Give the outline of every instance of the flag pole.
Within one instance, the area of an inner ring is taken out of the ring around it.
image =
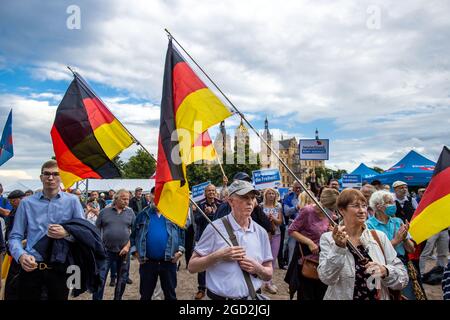
[[[219,87],[196,61],[173,36],[165,27],[164,31],[165,30],[169,37],[175,41],[175,42],[199,69],[204,75],[214,86],[221,94],[230,105],[241,117],[246,123],[255,133],[274,155],[282,165],[296,181],[300,184],[303,189],[313,201],[322,212],[328,219],[330,223],[334,228],[338,224],[333,220],[331,216],[324,208],[312,193],[311,191],[307,189],[305,185],[294,173],[288,166],[279,156],[246,118],[242,112],[237,108]],[[365,259],[359,250],[348,239],[347,245],[352,248],[360,259]]]
[[[223,236],[214,224],[213,225],[211,221],[209,218],[204,212],[190,196],[189,198],[190,202],[194,205],[207,220],[223,239],[231,248],[232,244]],[[132,138],[137,145],[140,146],[157,164],[157,160],[132,133],[120,122],[120,120],[116,118],[117,120]],[[87,90],[94,96],[101,101],[107,109],[111,112],[105,103],[87,86],[86,85],[86,90]],[[74,77],[80,80],[83,80],[79,78],[77,73],[73,71],[73,70],[70,66],[66,66],[72,73]]]

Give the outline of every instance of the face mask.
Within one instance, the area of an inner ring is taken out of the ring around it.
[[[387,216],[391,217],[395,215],[397,208],[395,204],[391,205],[386,206],[385,212],[384,212]]]

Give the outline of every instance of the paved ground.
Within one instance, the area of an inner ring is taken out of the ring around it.
[[[177,298],[181,300],[192,300],[197,288],[197,274],[190,274],[185,268],[185,264],[183,259],[178,275]],[[139,283],[138,262],[132,259],[130,273],[134,284],[127,285],[123,299],[126,300],[132,300],[139,299]],[[276,269],[274,273],[274,283],[278,286],[279,290],[278,294],[274,295],[266,293],[269,296],[274,300],[289,300],[288,288],[287,284],[283,281],[285,274],[285,270]],[[424,284],[427,295],[430,300],[442,300],[442,294],[441,285],[432,286]],[[105,299],[111,300],[113,296],[113,288],[106,286],[105,291]],[[91,294],[84,294],[77,298],[77,300],[87,300],[91,299]]]

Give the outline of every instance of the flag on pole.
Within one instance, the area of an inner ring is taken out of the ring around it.
[[[74,78],[58,107],[51,133],[54,151],[64,186],[69,189],[75,182],[88,178],[103,179],[120,177],[120,172],[112,160],[122,151],[133,143],[133,139],[122,125],[108,109],[104,103],[100,100],[80,75],[75,73]]]
[[[187,162],[187,164],[193,163],[197,161],[203,160],[214,161],[217,156],[212,140],[209,135],[208,131],[206,131],[199,135],[197,139],[192,146],[190,153],[190,158]]]
[[[2,135],[0,142],[0,166],[2,165],[14,156],[13,148],[12,133],[12,109],[11,109],[4,127]]]
[[[160,128],[158,146],[158,154],[155,184],[155,203],[164,216],[179,226],[184,227],[188,213],[189,205],[189,188],[186,176],[186,165],[197,159],[190,154],[198,144],[203,145],[198,140],[210,127],[222,121],[231,115],[230,111],[200,79],[186,62],[178,51],[172,46],[172,40],[170,38],[166,57],[161,107]]]
[[[449,227],[450,225],[450,149],[444,146],[437,163],[430,182],[411,220],[409,232],[416,243],[420,243],[437,233]]]

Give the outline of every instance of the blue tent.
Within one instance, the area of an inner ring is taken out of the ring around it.
[[[412,150],[402,159],[392,167],[383,173],[372,178],[370,180],[376,179],[381,181],[382,184],[387,184],[391,185],[394,181],[400,180],[406,182],[410,186],[425,186],[430,182],[436,163],[428,159]]]
[[[372,169],[368,167],[363,163],[361,163],[355,170],[350,173],[351,174],[357,175],[361,175],[362,181],[366,181],[373,180],[371,179],[379,174],[379,173]]]
[[[373,178],[379,174],[379,173],[372,169],[368,167],[363,163],[361,163],[355,170],[348,174],[360,175],[362,180],[362,182],[367,181],[367,182],[371,182]],[[338,181],[341,186],[342,184],[342,179],[341,177]]]

